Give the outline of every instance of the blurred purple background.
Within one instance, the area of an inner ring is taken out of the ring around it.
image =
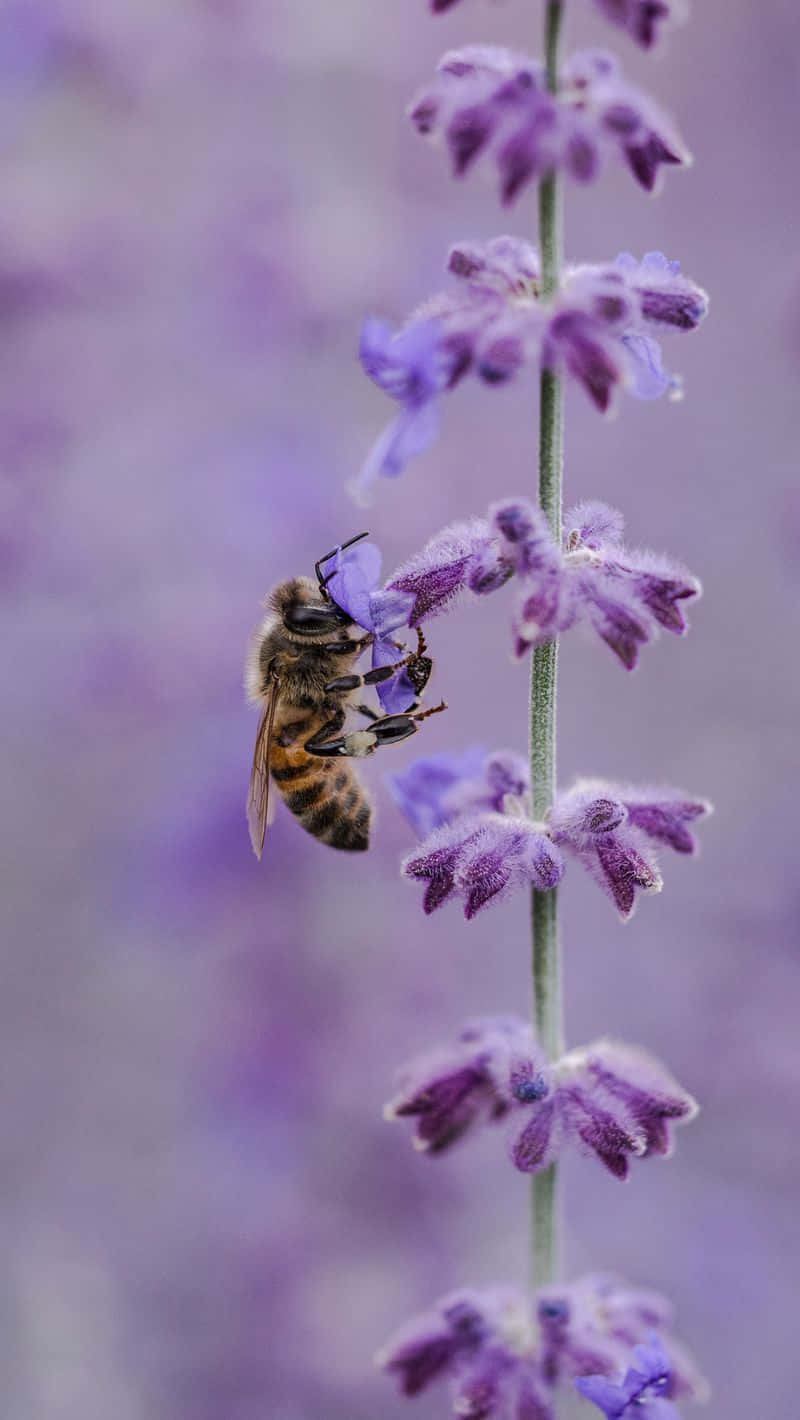
[[[379,1116],[396,1065],[476,1013],[527,1001],[526,909],[518,897],[467,927],[453,908],[426,922],[397,862],[412,840],[380,781],[424,749],[420,739],[365,767],[380,805],[373,852],[352,861],[312,842],[280,807],[261,866],[251,856],[242,808],[256,721],[240,691],[244,650],[266,591],[364,524],[343,490],[391,408],[356,365],[357,330],[367,311],[397,319],[437,286],[451,240],[534,230],[533,196],[501,215],[488,181],[453,184],[401,115],[444,48],[473,39],[537,46],[539,3],[470,1],[435,21],[420,0],[18,0],[0,9],[0,545],[7,704],[3,765],[4,1037],[2,1362],[7,1420],[360,1420],[445,1414],[443,1396],[402,1403],[370,1361],[395,1324],[456,1284],[526,1277],[527,1182],[504,1165],[496,1135],[430,1164]],[[712,314],[702,333],[666,349],[687,382],[683,405],[626,403],[616,422],[600,421],[579,391],[568,399],[567,500],[599,495],[625,510],[631,539],[681,556],[706,584],[687,643],[665,638],[628,678],[598,642],[570,637],[562,655],[560,770],[675,782],[716,801],[700,863],[666,862],[667,888],[622,929],[594,886],[574,871],[564,892],[569,1040],[613,1031],[659,1052],[705,1107],[669,1163],[640,1166],[624,1188],[578,1157],[566,1166],[568,1271],[608,1267],[665,1291],[714,1386],[713,1413],[729,1420],[794,1413],[797,1238],[797,770],[800,288],[795,172],[800,23],[793,0],[696,0],[693,21],[653,60],[573,0],[569,42],[609,44],[676,114],[697,162],[650,202],[621,170],[568,198],[568,254],[593,259],[660,246],[712,291]],[[468,383],[448,402],[444,439],[399,482],[382,484],[367,521],[391,568],[445,522],[534,487],[535,389],[523,381],[495,392]],[[526,668],[511,663],[503,593],[431,625],[436,683],[452,709],[425,727],[424,750],[525,743]]]

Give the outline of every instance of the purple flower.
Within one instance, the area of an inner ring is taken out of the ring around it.
[[[686,165],[691,159],[673,124],[648,95],[623,79],[617,61],[607,53],[592,51],[574,55],[565,65],[558,96],[548,93],[542,62],[497,46],[470,46],[444,54],[433,84],[415,97],[408,114],[420,133],[445,141],[456,177],[464,174],[480,156],[490,157],[497,169],[503,203],[510,203],[529,183],[560,169],[579,182],[591,181],[599,172],[607,155],[615,151],[646,191],[654,190],[662,165]]]
[[[507,1114],[514,1102],[509,1090],[509,1077],[517,1055],[531,1056],[530,1030],[520,1021],[489,1018],[471,1023],[463,1029],[454,1048],[435,1052],[416,1060],[402,1072],[397,1093],[385,1107],[384,1116],[390,1120],[409,1117],[416,1119],[415,1147],[432,1154],[440,1153],[480,1124],[499,1120]],[[536,1077],[542,1096],[548,1091],[546,1076],[540,1072]],[[544,1056],[539,1051],[536,1057],[541,1071],[545,1068]]]
[[[576,856],[614,904],[623,920],[628,920],[633,913],[639,892],[659,892],[664,884],[656,864],[651,842],[664,844],[681,853],[694,854],[699,846],[688,825],[711,812],[711,805],[671,789],[629,788],[598,780],[577,781],[570,791],[558,796],[550,814],[549,828],[554,842]]]
[[[439,1154],[480,1126],[509,1118],[515,1120],[515,1137],[510,1154],[518,1170],[531,1174],[546,1168],[571,1142],[587,1153],[593,1153],[616,1178],[626,1179],[632,1158],[670,1154],[673,1145],[672,1126],[693,1119],[698,1106],[657,1060],[640,1049],[604,1039],[568,1053],[549,1066],[529,1026],[522,1020],[489,1018],[466,1026],[454,1047],[429,1054],[412,1063],[402,1074],[399,1091],[384,1110],[388,1119],[411,1117],[417,1120],[415,1147],[432,1154]]]
[[[350,615],[355,623],[373,634],[372,649],[372,664],[374,668],[393,664],[402,658],[402,651],[390,633],[407,624],[413,598],[404,594],[380,589],[381,553],[374,544],[361,542],[344,550],[338,550],[332,563],[333,571],[327,583],[327,589],[334,602]],[[388,714],[402,713],[416,701],[416,692],[405,670],[375,686],[384,711]]]
[[[565,869],[561,853],[541,827],[524,816],[487,812],[478,814],[459,814],[454,821],[433,831],[416,852],[407,857],[401,866],[404,876],[426,883],[423,904],[424,913],[430,914],[451,897],[461,898],[468,921],[489,903],[499,899],[515,888],[527,884],[543,891],[556,887]]]
[[[526,761],[508,751],[487,756],[480,765],[480,751],[475,747],[458,758],[452,755],[420,759],[391,781],[393,795],[412,826],[426,838],[403,862],[404,876],[425,883],[423,907],[427,915],[452,898],[461,898],[467,918],[513,889],[528,884],[544,891],[557,885],[564,872],[562,849],[578,859],[615,905],[623,921],[631,917],[639,892],[658,892],[663,885],[652,844],[661,844],[683,854],[695,854],[698,846],[690,825],[710,812],[710,805],[670,788],[633,788],[598,780],[578,781],[570,790],[559,793],[546,822],[537,824],[528,817],[528,771]]]
[[[662,1297],[611,1276],[590,1275],[558,1288],[547,1288],[531,1293],[497,1285],[453,1292],[393,1336],[376,1358],[378,1366],[397,1378],[402,1394],[414,1395],[441,1381],[449,1381],[453,1414],[475,1420],[552,1420],[555,1398],[561,1388],[592,1371],[607,1379],[621,1373],[632,1348],[648,1340],[656,1326],[663,1337],[671,1375],[670,1394],[704,1398],[704,1385],[688,1355],[670,1333],[671,1307]]]
[[[660,330],[671,327],[680,330],[694,330],[708,312],[708,298],[705,292],[681,274],[681,267],[679,261],[670,261],[661,252],[649,252],[639,261],[629,253],[621,253],[616,260],[616,267],[623,272],[637,298],[640,312],[644,324]]]
[[[522,584],[514,619],[515,650],[519,655],[547,642],[579,621],[590,625],[629,670],[636,665],[640,648],[656,636],[660,627],[682,635],[689,629],[680,604],[701,594],[700,582],[678,564],[652,553],[627,551],[621,543],[622,515],[602,504],[581,504],[566,517],[563,550],[556,548],[542,513],[523,499],[497,504],[490,510],[492,522],[501,539],[501,556],[514,561],[513,547],[507,544],[504,530],[513,520],[526,530],[518,535],[519,554],[513,566]]]
[[[658,1336],[653,1333],[646,1343],[638,1344],[633,1351],[633,1366],[627,1370],[621,1382],[616,1385],[602,1375],[592,1375],[576,1379],[575,1385],[581,1395],[596,1405],[609,1420],[679,1420],[678,1412],[667,1397],[672,1393],[672,1375],[670,1361]]]
[[[535,1346],[535,1331],[530,1300],[516,1290],[497,1286],[455,1292],[442,1299],[430,1313],[424,1314],[397,1333],[375,1359],[382,1369],[398,1377],[403,1395],[417,1394],[434,1381],[447,1378],[450,1382],[453,1415],[482,1420],[554,1420],[550,1390],[541,1377]]]
[[[470,1293],[459,1293],[443,1299],[434,1311],[417,1318],[395,1335],[376,1358],[376,1364],[399,1379],[402,1394],[410,1397],[419,1393],[435,1380],[450,1373],[468,1357],[476,1353],[484,1342],[488,1329],[483,1316],[480,1302],[474,1302]]]
[[[609,22],[626,31],[635,42],[646,49],[652,47],[660,37],[662,29],[681,22],[686,18],[688,7],[685,0],[594,0]]]
[[[511,800],[523,800],[528,793],[528,766],[524,760],[512,752],[497,752],[489,756],[482,747],[473,746],[459,754],[447,752],[416,760],[404,771],[388,776],[386,781],[395,800],[408,820],[420,835],[425,836],[460,813],[482,809],[501,813]]]
[[[578,505],[566,515],[564,541],[564,571],[573,584],[572,599],[578,614],[592,626],[628,669],[635,667],[640,647],[654,638],[660,628],[682,636],[689,629],[682,604],[701,595],[701,583],[681,565],[665,557],[646,551],[629,551],[621,543],[622,515],[598,502]]]
[[[398,806],[420,836],[424,837],[448,821],[451,813],[449,800],[451,791],[461,794],[465,782],[470,785],[481,778],[486,760],[486,752],[481,746],[472,746],[461,753],[446,752],[416,760],[406,771],[386,776],[386,782]]]
[[[415,453],[429,446],[438,431],[440,396],[472,370],[489,385],[512,379],[525,365],[563,372],[580,384],[601,413],[610,409],[617,392],[623,388],[646,400],[676,389],[676,381],[663,370],[659,349],[649,331],[693,330],[705,316],[708,302],[704,292],[681,274],[678,264],[652,252],[640,263],[625,255],[617,263],[568,267],[560,290],[552,301],[541,300],[537,252],[525,241],[506,236],[483,243],[462,243],[451,249],[448,266],[458,286],[431,299],[394,338],[382,322],[368,321],[362,341],[362,360],[367,373],[404,408],[381,436],[367,460],[357,487],[363,490],[378,473],[396,475]],[[502,568],[490,568],[487,574],[502,576]]]
[[[387,591],[410,597],[413,602],[408,623],[413,626],[444,610],[467,588],[483,592],[495,589],[512,575],[512,567],[499,559],[499,549],[495,550],[492,532],[485,520],[475,519],[468,523],[453,524],[431,539],[424,548],[395,571],[387,584]]]
[[[436,321],[418,320],[396,334],[386,322],[371,318],[364,322],[359,353],[364,370],[376,384],[402,406],[400,412],[376,440],[352,489],[357,501],[362,501],[371,482],[379,473],[390,478],[399,474],[410,460],[428,449],[438,437],[441,420],[438,397],[447,384],[451,373],[446,346]]]

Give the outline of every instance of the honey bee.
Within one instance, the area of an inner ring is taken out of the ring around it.
[[[315,565],[316,581],[300,576],[281,583],[268,598],[269,611],[253,639],[244,677],[248,696],[262,711],[256,738],[247,805],[250,838],[257,857],[261,858],[268,819],[270,777],[292,812],[308,832],[330,846],[347,851],[362,851],[368,848],[372,804],[349,759],[369,756],[381,745],[398,742],[415,733],[421,720],[446,708],[444,703],[420,713],[417,699],[405,713],[383,716],[354,700],[356,690],[389,679],[403,667],[418,698],[422,693],[433,669],[421,631],[416,650],[394,664],[375,668],[360,676],[353,669],[359,657],[374,639],[372,633],[350,636],[356,624],[329,594],[322,567],[341,551],[369,535],[363,532],[324,556]],[[352,705],[370,721],[368,727],[342,734],[347,711]]]

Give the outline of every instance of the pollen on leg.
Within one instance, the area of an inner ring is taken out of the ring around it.
[[[357,758],[369,756],[375,750],[377,742],[374,731],[370,729],[366,729],[353,732],[347,736],[347,754]]]

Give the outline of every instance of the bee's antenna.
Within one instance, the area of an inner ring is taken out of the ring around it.
[[[320,590],[324,593],[327,582],[336,574],[332,572],[323,578],[322,571],[322,565],[342,551],[359,542],[370,535],[367,530],[355,536],[337,546],[318,560],[315,564],[315,572]]]

